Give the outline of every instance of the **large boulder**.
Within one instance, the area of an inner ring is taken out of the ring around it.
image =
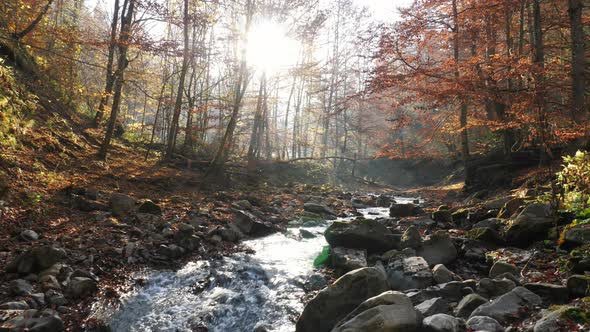
[[[383,252],[394,248],[398,245],[393,239],[391,231],[388,228],[377,221],[360,218],[350,221],[335,221],[327,228],[324,235],[328,243],[333,247],[339,247],[365,249],[369,252]]]
[[[457,257],[457,250],[452,240],[447,232],[443,231],[438,231],[423,241],[422,247],[418,248],[417,253],[418,256],[422,256],[428,263],[431,267],[438,264],[447,264],[453,262]]]
[[[534,332],[543,332],[566,331],[562,328],[570,326],[574,326],[578,323],[588,323],[583,321],[575,321],[575,317],[580,317],[580,320],[584,320],[583,316],[583,311],[579,308],[568,306],[559,306],[557,307],[552,307],[542,312],[543,315],[541,319],[537,321],[534,327]],[[571,329],[567,329],[568,331],[572,331]]]
[[[412,331],[418,327],[419,319],[420,315],[415,310],[410,299],[402,293],[389,291],[367,300],[360,305],[343,319],[331,332],[353,332],[360,331],[383,332],[401,332]]]
[[[414,257],[407,257],[391,262],[386,268],[388,281],[392,288],[396,290],[423,289],[433,284],[433,276],[427,262],[422,257],[416,256]]]
[[[127,195],[120,193],[113,193],[109,200],[109,205],[113,214],[118,217],[123,217],[131,215],[135,212],[135,206],[136,202],[135,199]]]
[[[406,248],[413,248],[415,249],[421,246],[422,242],[421,236],[419,231],[416,227],[412,225],[412,226],[408,227],[402,235],[401,240],[400,247],[401,249]]]
[[[536,294],[540,296],[546,304],[559,304],[566,303],[569,299],[569,292],[567,287],[562,285],[543,283],[526,283],[524,287]]]
[[[420,212],[420,208],[415,205],[411,203],[393,203],[390,207],[390,216],[393,217],[407,217],[416,215]]]
[[[342,319],[359,305],[369,298],[376,296],[390,289],[383,271],[377,268],[368,267],[351,271],[338,279],[331,285],[323,289],[311,300],[307,304],[297,322],[296,327],[296,332],[328,332]]]
[[[307,202],[309,203],[304,203],[304,210],[308,212],[327,215],[336,215],[336,213],[325,205],[311,202]]]
[[[60,332],[64,330],[64,326],[63,322],[56,312],[49,309],[41,311],[33,310],[27,310],[17,311],[18,314],[10,319],[0,324],[0,331],[17,331],[40,332]]]
[[[523,287],[516,287],[511,291],[491,301],[476,308],[472,313],[470,317],[481,316],[486,316],[491,317],[502,323],[519,316],[524,315],[533,308],[542,304],[542,298]]]
[[[585,244],[590,242],[590,224],[582,224],[568,227],[564,229],[561,237],[560,246],[567,248],[571,248]]]
[[[542,203],[533,203],[524,208],[524,209],[514,220],[510,221],[504,235],[505,241],[509,244],[520,247],[526,247],[539,237],[546,235],[548,229],[552,227],[554,222],[554,215],[550,205]]]
[[[357,249],[338,247],[334,247],[330,253],[331,263],[333,267],[343,272],[346,272],[367,266],[367,257],[366,250],[362,249]]]
[[[252,213],[248,211],[242,210],[233,210],[234,213],[233,226],[237,227],[242,233],[250,235],[259,236],[267,235],[271,233],[275,229],[274,225],[270,222],[262,220]]]
[[[67,255],[64,249],[54,247],[48,245],[44,246],[33,248],[18,256],[6,265],[6,272],[14,272],[22,274],[36,273],[50,267],[59,262],[63,261],[67,256]]]

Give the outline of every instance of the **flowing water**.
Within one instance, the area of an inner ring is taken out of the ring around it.
[[[314,273],[313,260],[327,244],[322,234],[329,223],[320,226],[305,228],[318,236],[310,239],[300,239],[298,227],[290,228],[284,233],[277,233],[261,238],[244,241],[245,245],[255,250],[254,254],[238,253],[220,260],[191,262],[178,271],[152,271],[143,276],[146,280],[146,285],[123,296],[121,309],[113,313],[110,318],[110,326],[113,332],[134,331],[210,331],[216,332],[261,331],[291,332],[295,330],[294,321],[304,308],[301,300],[304,295],[303,284]],[[368,208],[360,210],[367,218],[388,217],[388,208]],[[409,200],[396,197],[396,201],[401,202]]]

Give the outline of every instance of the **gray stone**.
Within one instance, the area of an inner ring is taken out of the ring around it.
[[[446,314],[437,314],[429,317],[426,317],[423,321],[423,327],[424,331],[433,332],[466,332],[465,322],[462,320]]]
[[[390,216],[393,217],[407,217],[416,215],[419,211],[419,209],[416,205],[409,203],[393,203],[390,207]]]
[[[459,303],[455,311],[456,316],[463,318],[468,318],[475,309],[481,305],[488,302],[488,300],[477,294],[467,294]]]
[[[233,210],[235,217],[233,221],[233,225],[239,229],[242,233],[255,236],[266,235],[272,232],[275,228],[270,222],[262,220],[251,212],[242,210]]]
[[[499,231],[503,223],[502,219],[496,218],[488,218],[474,224],[471,228],[489,228],[496,231]]]
[[[18,296],[25,296],[30,295],[33,289],[33,287],[28,281],[21,279],[15,279],[17,280],[13,280],[8,284],[11,294]]]
[[[388,290],[389,286],[385,275],[380,269],[367,267],[349,272],[338,279],[331,285],[323,289],[312,299],[307,304],[297,322],[296,329],[299,332],[329,332],[338,322],[359,305],[367,299],[378,295]]]
[[[431,218],[438,223],[449,223],[453,221],[452,214],[450,210],[439,210],[432,213]]]
[[[0,309],[5,310],[24,310],[29,309],[29,306],[26,301],[22,300],[20,301],[8,302],[0,304]]]
[[[340,271],[346,272],[367,266],[367,255],[366,250],[362,249],[355,249],[339,247],[331,248],[330,257],[332,266]]]
[[[437,297],[424,301],[416,306],[415,305],[415,309],[421,313],[423,317],[426,317],[441,313],[448,313],[450,308],[449,309],[449,304],[446,300],[441,297]]]
[[[524,209],[515,219],[510,222],[505,232],[504,237],[507,243],[520,247],[524,247],[530,244],[538,237],[546,235],[548,229],[554,225],[554,216],[550,205],[541,203],[533,203],[524,208]]]
[[[422,242],[421,236],[418,230],[415,226],[410,226],[410,227],[406,229],[402,236],[400,244],[400,248],[411,248],[415,249],[421,246]]]
[[[236,228],[235,230],[233,227],[228,227],[226,228],[222,228],[219,232],[219,234],[224,241],[235,243],[239,241],[239,240],[243,238],[243,234]]]
[[[438,264],[447,264],[453,262],[457,257],[457,251],[448,233],[444,231],[438,231],[423,241],[423,245],[417,251],[417,255],[423,257],[431,267]]]
[[[434,280],[436,284],[440,284],[460,280],[460,278],[454,273],[446,268],[446,266],[442,264],[439,264],[435,265],[432,271]]]
[[[493,318],[502,323],[519,316],[525,314],[536,306],[542,305],[542,298],[523,287],[516,287],[511,291],[499,297],[492,301],[482,305],[477,308],[472,312],[471,317],[480,316],[488,316]]]
[[[161,207],[152,201],[150,200],[144,200],[140,205],[137,212],[142,213],[156,215],[161,215],[162,211]]]
[[[323,214],[332,215],[336,215],[336,213],[325,205],[316,203],[308,202],[309,203],[304,203],[304,210],[313,213]]]
[[[590,295],[590,276],[582,275],[571,275],[567,280],[567,287],[571,296],[576,297],[582,297]]]
[[[497,332],[504,332],[504,328],[499,322],[494,319],[490,317],[482,316],[474,316],[469,319],[466,324],[468,329],[471,331],[476,331]]]
[[[541,319],[537,321],[534,327],[534,332],[549,332],[562,331],[563,326],[568,326],[571,321],[565,317],[568,312],[571,313],[580,312],[579,308],[568,306],[562,306],[555,309],[551,309],[543,310]]]
[[[67,299],[65,298],[63,294],[57,291],[53,290],[50,290],[45,293],[45,297],[49,304],[55,305],[56,306],[60,306],[64,305],[68,303]]]
[[[60,332],[64,330],[64,325],[61,319],[55,312],[49,313],[46,311],[26,310],[22,316],[18,316],[5,322],[0,326],[0,330],[3,330],[5,326],[10,327],[9,331],[47,332]]]
[[[351,221],[334,221],[326,230],[324,235],[328,243],[333,247],[340,247],[362,249],[366,249],[369,253],[376,252],[383,252],[395,248],[398,244],[392,242],[388,235],[391,235],[391,231],[386,227],[377,221],[359,218]]]
[[[328,281],[322,275],[316,274],[312,274],[305,282],[304,286],[306,290],[311,291],[315,291],[320,290],[327,286],[328,285]]]
[[[253,206],[250,201],[246,200],[240,200],[233,202],[232,205],[239,209],[244,210],[252,210],[253,208]]]
[[[75,298],[82,298],[89,295],[93,293],[97,290],[97,282],[89,278],[81,277],[76,277],[71,279],[68,288],[68,294]]]
[[[512,274],[516,276],[518,276],[520,271],[515,265],[500,261],[496,262],[496,264],[495,262],[489,272],[489,276],[490,278],[494,278],[499,275],[507,272]]]
[[[490,298],[499,296],[509,292],[517,286],[512,280],[506,279],[495,279],[483,278],[478,281],[476,288],[476,292],[485,297]]]
[[[120,193],[113,193],[109,200],[109,206],[114,216],[121,217],[125,217],[131,215],[135,212],[135,199],[127,195]]]
[[[34,231],[29,229],[30,230],[23,230],[20,234],[21,239],[25,240],[26,241],[35,241],[39,239],[39,235]]]
[[[566,227],[563,231],[562,238],[563,242],[559,245],[566,248],[570,248],[582,245],[590,242],[590,224],[582,224],[571,227]]]
[[[543,283],[526,283],[524,287],[536,294],[540,296],[546,304],[561,304],[566,303],[569,299],[569,292],[567,287],[562,285],[551,284]]]
[[[41,284],[43,290],[53,289],[57,290],[61,289],[61,285],[57,279],[54,275],[44,275],[38,280]]]
[[[309,231],[302,228],[300,228],[299,231],[300,236],[305,239],[316,238],[316,235],[313,233]]]
[[[397,332],[410,331],[418,327],[419,317],[409,298],[402,293],[390,291],[366,300],[340,321],[331,332],[349,332],[362,331],[385,332]]]
[[[420,289],[425,288],[431,285],[433,281],[432,273],[426,261],[422,257],[416,256],[414,257],[408,257],[397,260],[391,263],[386,267],[387,275],[389,283],[394,290]]]
[[[6,268],[6,272],[16,272],[22,274],[36,273],[48,268],[57,263],[65,259],[67,255],[64,249],[52,247],[53,246],[42,246],[40,247],[33,248],[22,254],[17,257],[8,264]]]

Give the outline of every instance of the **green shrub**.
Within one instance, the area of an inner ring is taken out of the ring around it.
[[[575,155],[571,156],[563,156],[564,165],[561,171],[557,173],[557,184],[559,188],[559,198],[563,207],[568,210],[578,213],[584,213],[584,215],[590,216],[590,211],[586,210],[589,206],[590,200],[590,154],[585,151],[577,151]]]

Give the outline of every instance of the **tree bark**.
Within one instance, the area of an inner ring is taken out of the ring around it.
[[[584,27],[582,19],[583,9],[583,0],[568,0],[571,32],[571,55],[572,69],[571,73],[572,77],[572,117],[576,123],[582,123],[587,120],[588,112],[585,105],[585,81],[584,72],[586,68],[585,45]]]

